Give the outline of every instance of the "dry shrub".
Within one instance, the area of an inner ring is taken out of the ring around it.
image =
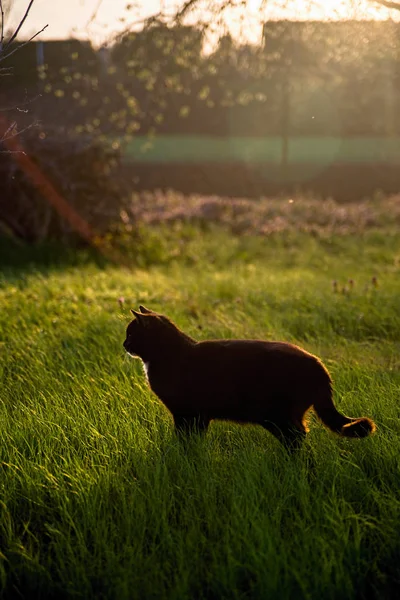
[[[119,220],[124,203],[125,194],[118,173],[120,159],[119,152],[98,142],[82,137],[62,135],[55,131],[48,132],[44,140],[35,127],[25,133],[17,151],[10,152],[10,145],[0,144],[0,224],[14,236],[31,243],[50,239],[56,239],[67,242],[77,237],[76,227],[71,220],[70,214],[78,215],[78,219],[85,223],[90,234],[102,235],[108,231],[111,223]],[[22,149],[44,185],[39,185],[28,171],[21,156]],[[54,195],[58,195],[62,200],[63,209],[60,203],[54,202]],[[56,194],[49,193],[49,189],[54,189]]]
[[[331,199],[320,199],[303,195],[288,197],[251,199],[193,195],[187,196],[174,192],[162,193],[162,192],[134,194],[129,205],[128,213],[136,224],[141,223],[149,225],[161,223],[165,224],[177,222],[196,223],[201,225],[218,224],[226,227],[236,234],[268,235],[279,232],[298,231],[320,235],[335,235],[360,234],[368,230],[395,229],[400,226],[400,195],[385,197],[377,193],[374,198],[343,204]]]

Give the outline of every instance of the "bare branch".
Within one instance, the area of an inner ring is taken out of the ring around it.
[[[394,2],[383,0],[373,0],[377,3],[387,8],[391,9],[400,10],[400,2]]]
[[[40,34],[48,27],[47,23],[41,30],[37,32],[29,39],[22,43],[13,50],[4,55],[4,56],[0,55],[0,61],[2,61],[8,58],[16,52],[21,48],[29,43]],[[10,45],[8,44],[4,47],[6,48]]]
[[[188,11],[194,7],[199,0],[187,0],[180,10],[174,14],[168,15],[162,10],[152,14],[130,22],[128,26],[110,39],[115,43],[120,40],[138,26],[142,26],[143,28],[147,28],[154,24],[162,22],[166,23],[167,22],[174,23],[178,22],[186,15]],[[226,0],[226,5],[230,6],[233,0]]]
[[[13,50],[11,45],[17,37],[22,27],[28,16],[34,0],[30,1],[23,17],[8,41],[4,44],[5,15],[4,9],[3,0],[0,0],[0,16],[1,20],[0,27],[0,64],[31,41],[46,29],[47,25],[37,32],[26,41],[16,46]],[[15,138],[33,127],[37,122],[32,123],[18,132],[16,121],[12,121],[8,126],[3,116],[1,117],[0,124],[0,143],[5,144],[13,142]],[[32,103],[35,99],[25,101],[22,105],[0,108],[0,112],[7,111],[18,110],[22,112],[29,112],[20,107]],[[0,76],[9,75],[12,68],[7,68],[0,67]]]
[[[179,20],[183,18],[197,2],[199,0],[187,0],[182,7],[176,14],[176,20]]]
[[[133,28],[137,26],[141,26],[145,28],[155,22],[163,20],[165,16],[163,12],[159,12],[136,20],[129,23],[129,26],[122,30],[117,33],[117,34],[110,38],[114,43],[120,40],[125,36],[131,32]]]
[[[88,27],[96,18],[99,10],[102,4],[103,0],[98,0],[97,4],[91,16],[86,24],[86,27]]]
[[[30,0],[30,2],[24,15],[14,33],[8,41],[6,45],[5,44],[5,49],[14,41],[22,27],[26,19],[35,0]]]
[[[21,107],[23,107],[33,103],[34,102],[39,98],[43,95],[42,94],[38,94],[38,95],[25,101],[21,103],[18,103],[18,105],[10,106],[0,107],[0,112],[6,112],[14,110],[19,110],[22,112],[26,112],[28,111],[23,111]],[[1,68],[0,71],[1,73]]]
[[[4,34],[4,19],[5,19],[3,7],[2,0],[0,0],[0,5],[1,19],[0,38],[0,51],[1,53],[3,48]]]
[[[2,142],[7,139],[8,139],[13,136],[13,133],[17,125],[16,121],[13,121],[6,129],[0,138],[0,142]]]
[[[24,128],[18,131],[16,129],[17,123],[13,121],[7,129],[0,137],[0,143],[4,143],[11,139],[14,140],[18,136],[29,130],[33,127],[37,126],[39,123],[37,120]],[[8,150],[5,152],[7,153],[10,151]],[[4,153],[4,151],[1,152]]]

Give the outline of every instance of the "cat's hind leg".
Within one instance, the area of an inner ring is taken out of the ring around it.
[[[306,436],[306,428],[303,423],[294,423],[293,421],[285,419],[275,419],[271,420],[265,420],[261,423],[263,427],[273,434],[285,447],[290,452],[294,452],[300,449]]]

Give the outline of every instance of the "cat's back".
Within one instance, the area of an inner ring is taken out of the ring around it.
[[[242,358],[248,357],[254,359],[258,357],[280,358],[289,357],[293,359],[309,360],[315,358],[314,356],[298,346],[288,342],[276,341],[236,339],[218,339],[198,342],[193,346],[192,351],[198,358],[205,357],[217,357],[231,359],[235,357]]]
[[[239,399],[243,396],[264,394],[267,389],[272,393],[289,393],[295,387],[302,387],[306,385],[329,385],[330,376],[318,358],[297,346],[286,342],[255,340],[209,340],[195,343],[191,348],[179,370],[180,376],[180,383],[184,389],[190,389],[192,393],[204,397],[217,398],[221,396]]]
[[[326,373],[326,369],[318,358],[298,346],[287,342],[258,340],[224,340],[211,340],[198,342],[191,349],[191,362],[208,369],[227,369],[232,370],[237,368],[241,370],[245,369],[252,372],[268,370],[272,372],[276,370],[290,372],[298,370],[303,372],[314,371],[322,371]]]

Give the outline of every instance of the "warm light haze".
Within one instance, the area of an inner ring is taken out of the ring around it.
[[[26,37],[41,29],[44,25],[48,24],[46,31],[41,34],[41,39],[50,39],[71,37],[90,38],[96,44],[102,43],[115,33],[130,26],[138,28],[137,22],[160,11],[171,14],[182,3],[175,0],[140,0],[134,3],[127,0],[36,0],[33,5],[29,17],[23,29],[21,37]],[[298,20],[311,19],[376,19],[399,18],[398,12],[384,8],[369,0],[248,0],[246,8],[226,11],[224,18],[225,26],[236,36],[246,41],[255,42],[259,41],[261,36],[261,22],[267,19],[277,19],[281,18]],[[219,6],[223,5],[223,0],[204,0],[188,18],[188,22],[194,22],[201,16],[207,15],[210,5]],[[12,9],[7,25],[13,25],[23,14],[28,2],[24,0],[15,0],[12,4]]]

